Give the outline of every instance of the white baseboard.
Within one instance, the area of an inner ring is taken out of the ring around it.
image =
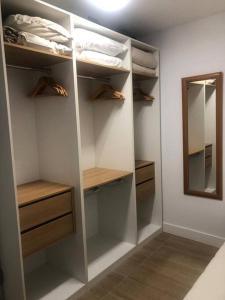
[[[169,233],[182,237],[204,243],[210,245],[218,247],[223,246],[221,245],[225,242],[225,238],[223,237],[213,235],[209,234],[189,228],[164,222],[163,227],[163,231]]]

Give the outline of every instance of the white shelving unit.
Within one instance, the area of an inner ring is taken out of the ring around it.
[[[78,79],[78,93],[81,131],[82,157],[82,169],[83,171],[95,168],[113,169],[130,173],[131,175],[118,182],[116,182],[100,187],[98,192],[91,190],[84,194],[86,235],[87,241],[88,277],[90,280],[106,269],[136,246],[136,219],[132,217],[136,211],[133,173],[134,169],[133,135],[132,124],[132,96],[131,92],[132,80],[130,72],[131,66],[129,50],[123,58],[123,68],[127,72],[111,70],[108,68],[107,72],[98,68],[91,74],[97,78],[108,79],[109,84],[123,93],[125,100],[121,102],[110,100],[103,101],[99,100],[93,101],[91,97],[95,90],[105,82],[100,79],[93,80],[83,79]],[[128,38],[107,30],[103,31],[101,27],[96,25],[93,29],[93,24],[75,17],[75,28],[85,28],[99,33],[103,32],[104,35],[125,44],[130,48],[130,42]],[[88,75],[78,60],[77,64],[78,75]]]
[[[153,52],[159,60],[158,49],[133,40],[128,37],[95,24],[38,0],[25,1],[7,0],[1,4],[1,18],[17,13],[38,16],[57,22],[73,33],[74,28],[84,28],[104,35],[126,45],[129,49],[121,58],[123,62],[123,68],[110,68],[103,65],[97,65],[76,60],[75,49],[71,58],[19,46],[4,44],[2,32],[0,43],[0,94],[0,134],[1,138],[0,157],[0,196],[1,200],[0,221],[0,252],[5,281],[4,290],[6,300],[68,299],[74,295],[91,280],[110,268],[139,244],[162,230],[162,216],[161,173],[159,71],[156,77],[141,81],[142,87],[156,98],[153,104],[133,103],[133,83],[131,53],[131,45]],[[75,209],[74,220],[76,231],[55,244],[25,258],[22,254],[20,219],[17,195],[17,186],[37,180],[55,182],[74,187],[74,204]],[[136,200],[135,169],[135,159],[151,160],[155,162],[156,193],[148,210],[149,217],[146,223],[141,222]],[[38,79],[43,75],[39,68],[49,68],[53,77],[66,86],[70,96],[65,98],[44,96],[32,99],[28,96]],[[109,83],[124,95],[125,101],[106,100],[91,100],[92,93],[104,82]],[[7,67],[8,64],[28,68],[22,69]],[[90,75],[94,80],[81,77]]]
[[[160,71],[159,66],[159,51],[158,49],[134,40],[132,40],[132,46],[144,51],[149,52],[153,54],[157,62],[156,77],[150,78],[133,74],[133,88],[138,85],[145,94],[154,97],[154,101],[134,101],[133,114],[134,112],[134,130],[135,152],[135,160],[148,161],[154,162],[155,172],[155,191],[154,195],[149,195],[148,199],[137,202],[138,241],[139,244],[147,238],[152,236],[162,230],[162,202],[161,179],[161,157],[160,116],[160,84],[159,75]]]

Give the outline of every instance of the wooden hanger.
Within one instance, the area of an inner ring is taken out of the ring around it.
[[[143,92],[141,88],[139,87],[134,87],[133,95],[134,97],[134,101],[152,101],[156,98]]]
[[[67,97],[68,95],[68,93],[66,89],[60,84],[55,81],[52,77],[47,77],[45,76],[40,78],[36,86],[33,90],[30,95],[32,97],[41,96],[39,95],[54,96],[58,96]]]
[[[113,100],[118,100],[122,101],[126,99],[125,98],[124,95],[120,92],[114,89],[112,86],[107,84],[104,84],[99,87],[99,88],[91,98],[93,99],[91,100],[98,100],[96,99],[106,100],[115,99]]]

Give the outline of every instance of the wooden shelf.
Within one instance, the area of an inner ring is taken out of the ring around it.
[[[52,53],[47,51],[34,49],[34,48],[24,46],[5,42],[4,44],[5,46],[6,63],[12,65],[27,67],[45,67],[72,60],[72,57]]]
[[[108,169],[100,168],[90,168],[92,169],[85,170],[83,175],[84,177],[84,190],[87,190],[104,185],[122,178],[132,175],[132,172],[129,172],[117,170]]]
[[[214,145],[211,143],[206,143],[205,145],[206,149],[208,147],[212,147]]]
[[[205,149],[203,148],[198,148],[200,149],[195,149],[190,151],[189,154],[189,156],[191,156],[199,154],[202,152],[204,152]]]
[[[156,75],[147,75],[144,73],[138,72],[134,72],[133,70],[133,80],[138,80],[136,81],[143,80],[156,79],[159,77]]]
[[[149,161],[139,160],[135,160],[135,168],[136,170],[140,168],[146,167],[147,166],[152,165],[155,163],[153,161]]]
[[[94,63],[89,61],[79,60],[77,58],[77,71],[78,75],[85,76],[96,76],[100,78],[114,75],[119,74],[128,74],[130,71],[128,69],[116,67],[113,67],[102,64]]]
[[[46,198],[69,191],[73,188],[70,186],[39,180],[40,181],[36,181],[21,185],[17,186],[17,199],[19,207],[25,206],[27,205]]]
[[[194,155],[199,154],[205,150],[206,147],[207,148],[208,147],[212,147],[212,143],[207,143],[205,144],[205,148],[199,148],[197,149],[192,150],[189,152],[189,156],[190,156]]]

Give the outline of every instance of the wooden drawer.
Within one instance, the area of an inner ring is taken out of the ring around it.
[[[74,232],[73,218],[71,214],[65,216],[53,221],[41,226],[22,234],[21,236],[22,240],[22,244],[23,256],[25,257],[34,253],[49,246],[62,239],[68,235]]]
[[[21,232],[25,231],[54,219],[68,213],[72,212],[72,192],[68,192],[53,197],[42,200],[20,208],[19,210],[20,214],[20,218]]]
[[[212,156],[212,145],[208,146],[205,148],[205,157]]]
[[[152,179],[148,181],[147,181],[136,186],[137,200],[138,201],[146,200],[149,199],[149,196],[154,194],[155,192],[155,181],[156,180]]]
[[[206,158],[205,161],[205,167],[207,168],[212,167],[212,156],[210,156]]]
[[[140,168],[136,169],[136,184],[139,184],[148,180],[154,178],[155,175],[154,164],[153,164]]]

